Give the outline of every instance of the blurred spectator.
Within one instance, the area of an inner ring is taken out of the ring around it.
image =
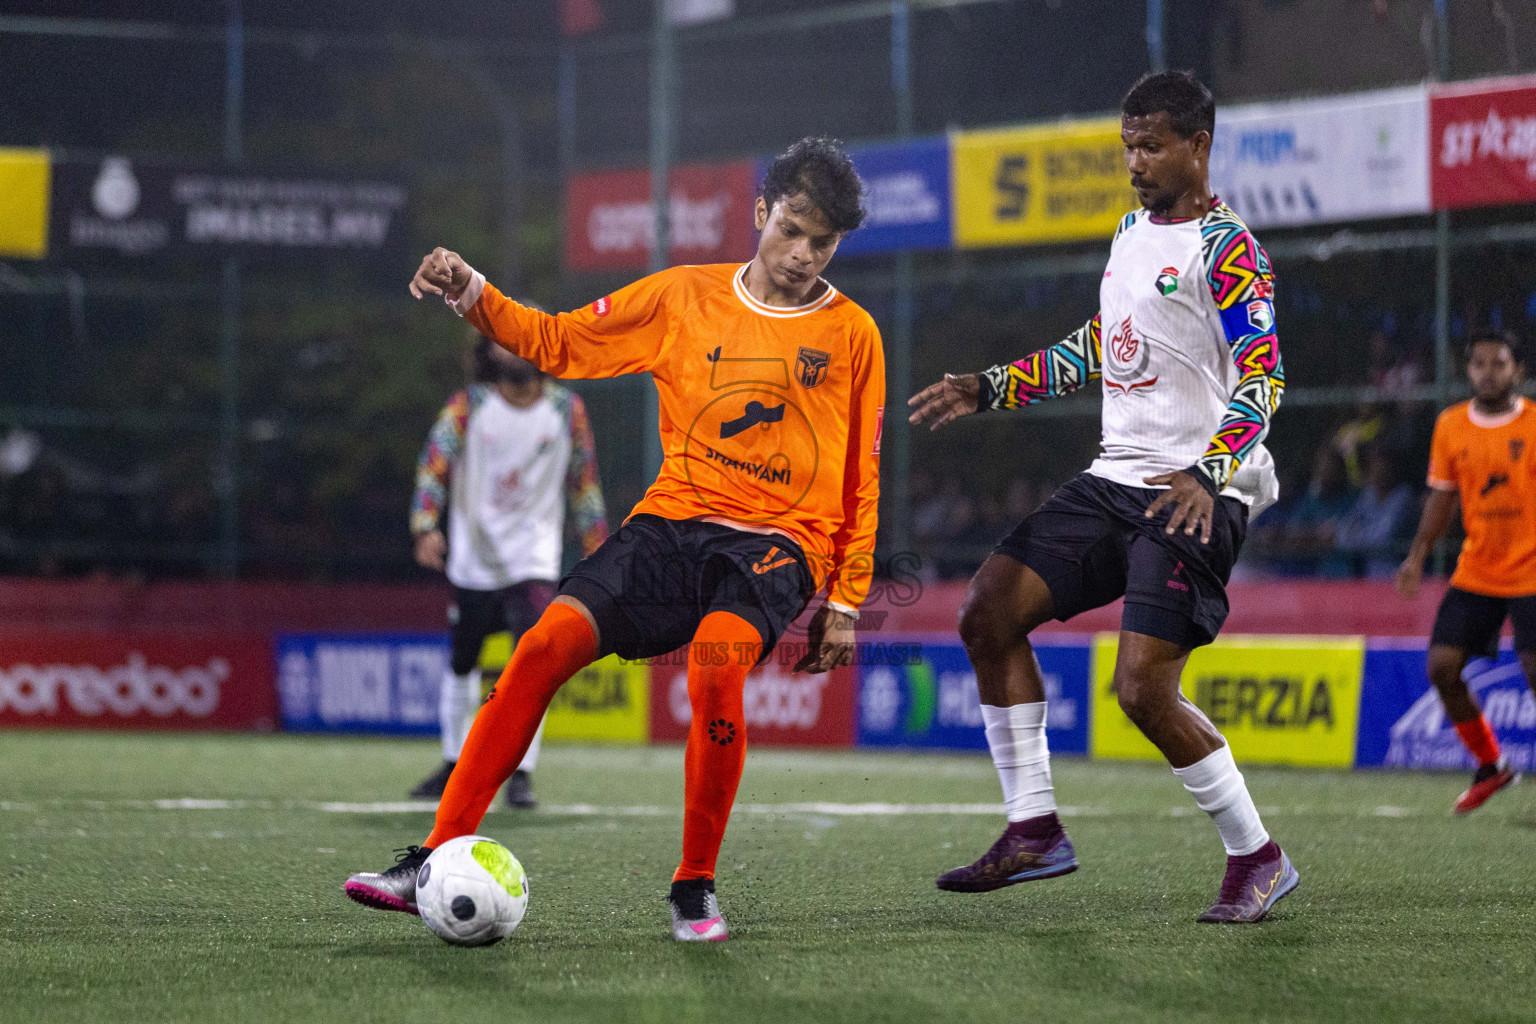
[[[1395,396],[1404,394],[1422,382],[1424,374],[1422,365],[1413,352],[1404,352],[1394,345],[1386,329],[1379,328],[1371,334],[1367,344],[1368,358],[1368,382],[1373,386],[1384,390]]]
[[[1277,547],[1281,553],[1275,569],[1288,575],[1316,574],[1336,578],[1348,575],[1348,561],[1333,554],[1338,527],[1357,502],[1358,492],[1349,482],[1342,453],[1333,444],[1325,444],[1317,451],[1311,478],[1304,493],[1297,498],[1280,530]]]
[[[1400,477],[1395,459],[1382,445],[1368,447],[1364,455],[1366,486],[1357,497],[1348,515],[1337,526],[1337,543],[1339,550],[1351,556],[1353,574],[1371,579],[1391,579],[1406,550],[1406,543],[1414,529],[1415,491]]]

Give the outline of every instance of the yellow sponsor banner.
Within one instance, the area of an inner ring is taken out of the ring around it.
[[[559,690],[550,706],[545,725],[545,739],[557,742],[644,744],[649,738],[650,668],[648,664],[623,662],[616,656],[609,656],[580,671]],[[481,651],[482,688],[487,692],[509,660],[513,646],[510,633],[502,632],[488,637]]]
[[[952,139],[952,163],[955,243],[962,248],[1035,244],[1111,237],[1122,215],[1139,206],[1125,164],[1117,117],[1033,127],[958,133]]]
[[[0,147],[0,256],[42,259],[47,253],[51,164],[47,150]]]
[[[1206,714],[1228,740],[1239,762],[1349,768],[1354,763],[1365,648],[1363,637],[1232,636],[1192,652],[1181,681],[1182,692]],[[1102,758],[1162,760],[1161,755],[1119,708],[1113,677],[1119,635],[1103,633],[1094,639],[1091,755]]]

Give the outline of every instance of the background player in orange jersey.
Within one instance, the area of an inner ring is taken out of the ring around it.
[[[674,939],[712,942],[728,937],[714,894],[714,867],[745,759],[743,689],[746,672],[773,649],[788,626],[823,586],[828,596],[811,621],[808,647],[795,669],[819,673],[852,660],[856,612],[870,585],[877,514],[879,445],[884,401],[884,363],[878,330],[869,315],[820,277],[844,235],[862,223],[862,181],[837,142],[806,138],[773,162],[754,210],[760,238],[755,258],[745,265],[683,266],[652,275],[575,312],[551,316],[508,300],[455,253],[439,248],[425,258],[410,287],[414,295],[439,294],[483,333],[557,378],[601,378],[648,370],[658,387],[663,464],[659,476],[622,528],[567,574],[551,607],[521,639],[511,661],[477,716],[439,805],[434,831],[389,871],[353,875],[346,892],[367,906],[415,912],[416,872],[434,846],[476,830],[497,789],[521,760],[554,693],[581,667],[611,652],[630,659],[660,656],[693,641],[687,684],[693,711],[686,755],[683,853],[670,893]]]
[[[1461,738],[1479,764],[1471,786],[1456,799],[1456,813],[1467,813],[1519,778],[1501,755],[1499,744],[1461,674],[1471,656],[1496,653],[1499,635],[1506,617],[1512,619],[1516,651],[1528,682],[1536,683],[1536,408],[1517,393],[1524,372],[1520,340],[1510,332],[1491,332],[1475,336],[1468,348],[1468,374],[1475,397],[1446,410],[1437,418],[1427,483],[1431,489],[1412,548],[1397,574],[1398,591],[1411,598],[1418,590],[1426,557],[1449,523],[1459,498],[1466,537],[1450,585],[1434,624],[1428,656],[1428,674]]]

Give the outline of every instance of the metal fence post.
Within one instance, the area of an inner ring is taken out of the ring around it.
[[[219,346],[220,402],[219,459],[216,474],[221,506],[218,570],[221,575],[231,579],[238,574],[240,554],[240,457],[241,424],[240,413],[241,311],[241,260],[232,254],[224,259],[221,299],[222,320]],[[244,35],[241,0],[228,0],[224,121],[224,161],[233,167],[242,161],[244,60]]]
[[[670,214],[669,171],[672,157],[675,105],[674,87],[675,69],[675,38],[670,21],[668,0],[655,0],[652,36],[649,103],[650,129],[650,178],[654,225],[654,238],[649,257],[648,272],[655,273],[668,267]],[[644,466],[646,475],[651,478],[659,474],[663,456],[659,432],[659,399],[653,381],[643,377],[645,430]]]
[[[894,553],[901,554],[912,550],[910,478],[911,429],[906,418],[906,399],[912,390],[912,351],[915,310],[914,257],[908,250],[894,256],[892,327],[889,340],[886,405],[881,473],[883,489],[886,495],[885,510],[890,522],[889,538]],[[906,0],[895,0],[891,6],[891,75],[896,104],[898,134],[905,139],[913,132],[913,100],[910,67],[910,9]]]

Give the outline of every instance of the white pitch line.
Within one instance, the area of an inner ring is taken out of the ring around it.
[[[58,799],[34,802],[0,801],[0,812],[42,812],[77,807],[99,812],[111,809],[178,811],[203,811],[296,809],[342,814],[427,814],[436,811],[437,802],[428,800],[365,802],[184,798],[145,800],[128,799],[112,801]],[[884,817],[927,816],[999,816],[1005,812],[1004,805],[989,803],[884,803],[791,802],[737,804],[732,813],[756,816]],[[682,806],[598,804],[543,804],[535,814],[554,816],[595,817],[662,817],[682,815]],[[1423,813],[1416,808],[1388,805],[1357,807],[1321,807],[1309,805],[1292,807],[1270,806],[1263,809],[1266,816],[1345,814],[1386,818],[1408,818]],[[1118,812],[1107,808],[1083,805],[1063,805],[1056,810],[1061,817],[1136,816],[1135,812]],[[1143,812],[1177,817],[1198,816],[1198,809],[1186,804]],[[488,810],[493,813],[513,813],[495,804]]]
[[[331,813],[397,813],[434,812],[438,806],[437,801],[412,801],[382,802],[364,803],[330,802],[313,803],[309,802],[298,802],[295,806]]]

